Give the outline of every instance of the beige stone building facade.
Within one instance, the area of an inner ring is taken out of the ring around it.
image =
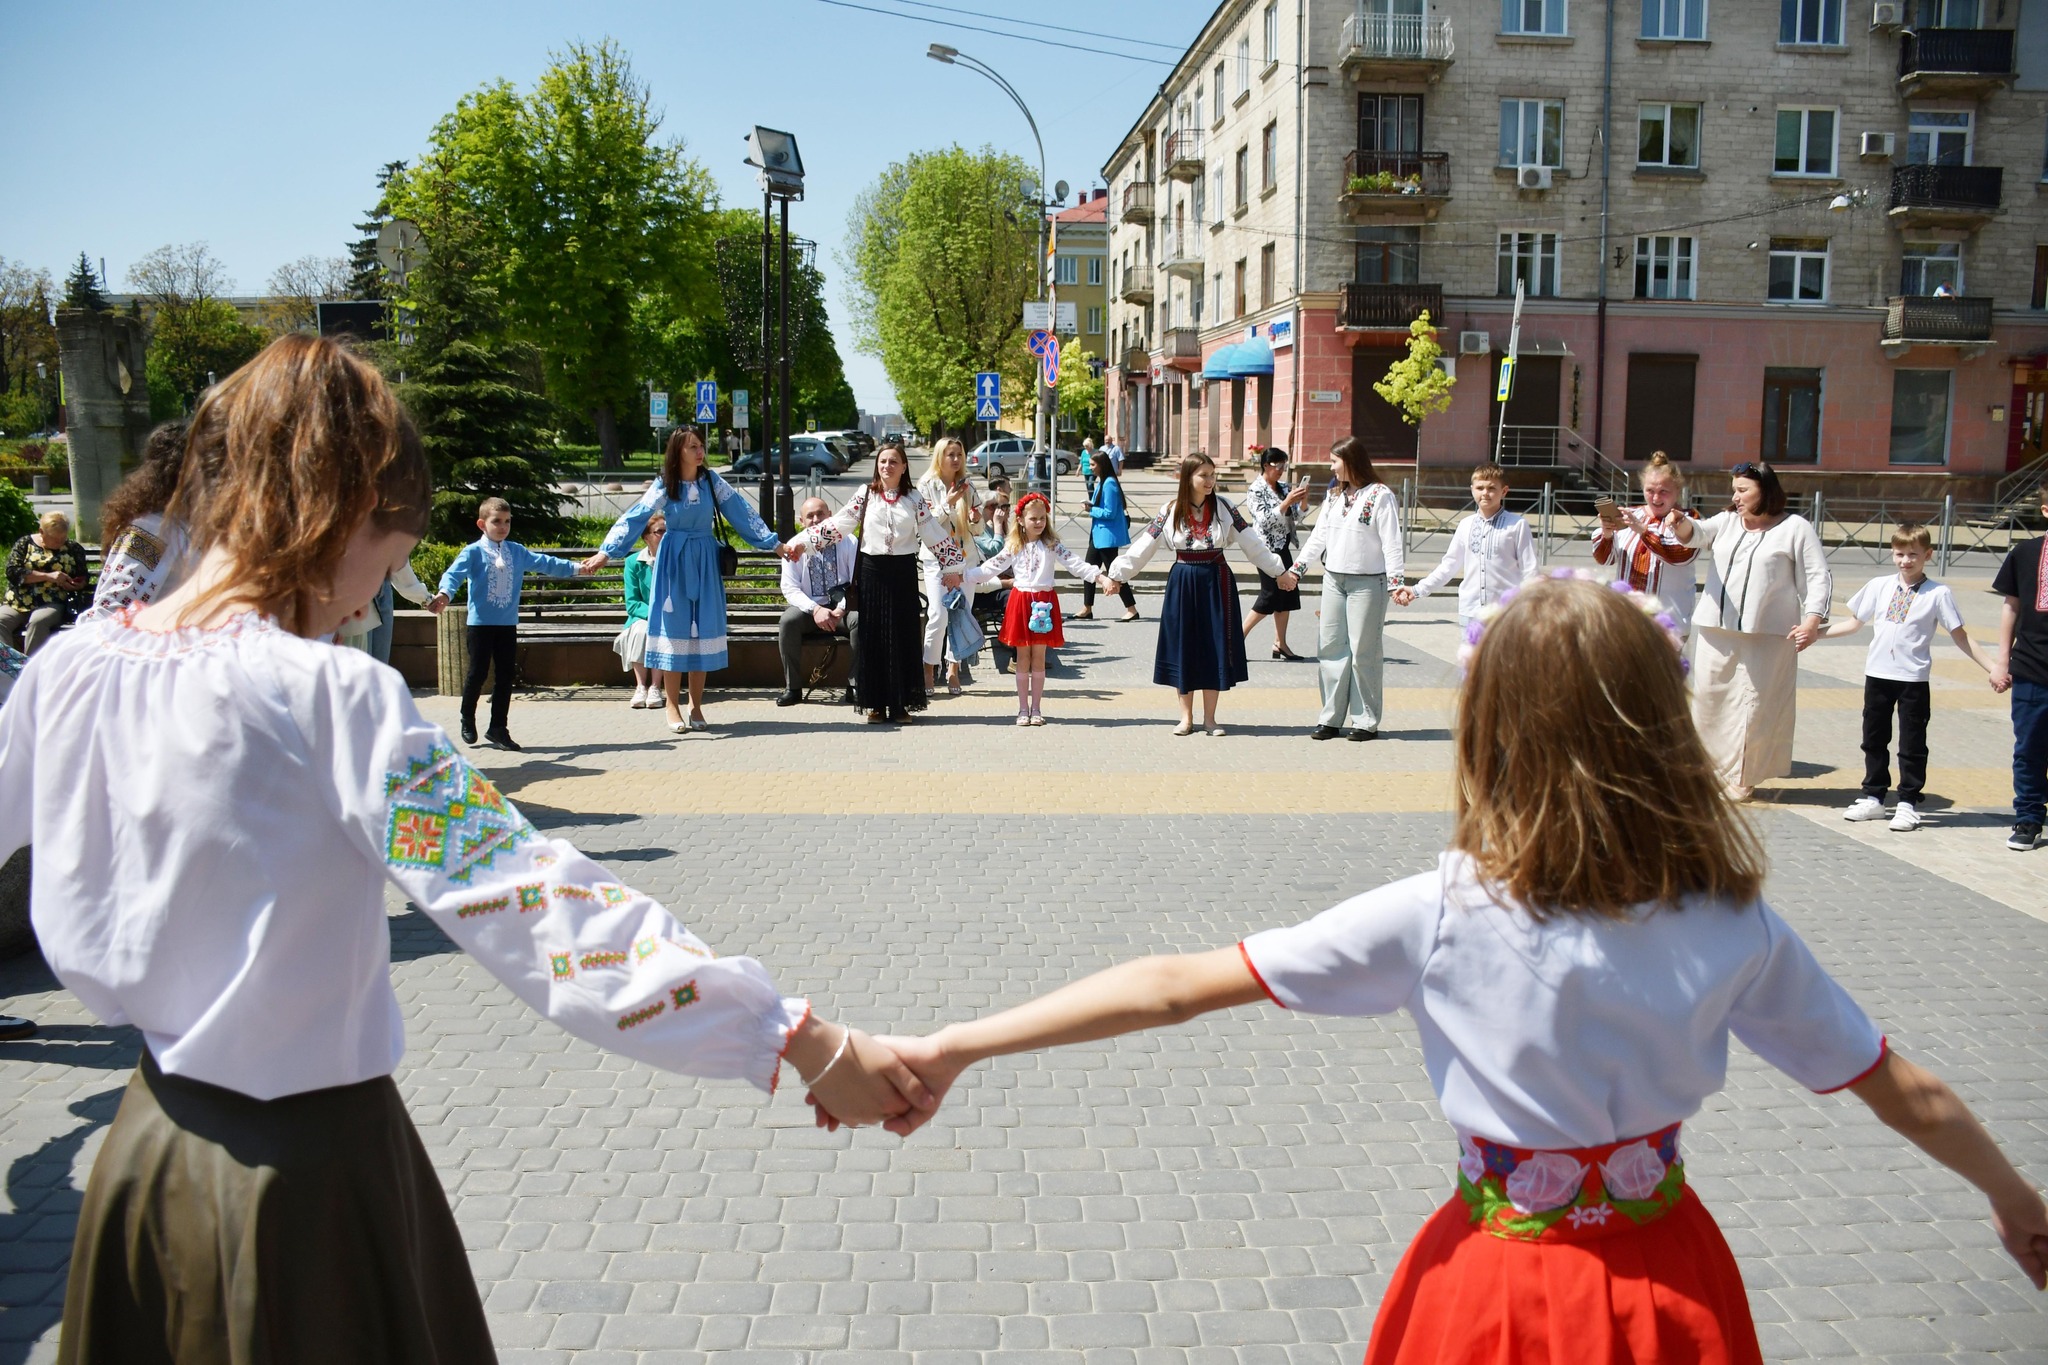
[[[2048,0],[1620,0],[1224,0],[1109,159],[1111,424],[1133,449],[1238,457],[1266,442],[1318,459],[1339,435],[1359,434],[1383,461],[1465,466],[1495,451],[1531,467],[1639,461],[1657,448],[1706,469],[1764,456],[1856,492],[1961,480],[1968,497],[1990,497],[2002,476],[2040,456],[2048,411]],[[1414,433],[1372,389],[1426,307],[1459,382],[1451,410]],[[1526,292],[1517,365],[1505,414],[1493,400],[1518,280]]]

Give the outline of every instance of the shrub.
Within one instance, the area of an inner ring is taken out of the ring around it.
[[[430,592],[435,590],[440,578],[463,547],[459,545],[430,541],[422,541],[415,546],[410,558],[411,566]]]
[[[37,514],[26,496],[9,481],[0,480],[0,554],[22,537],[37,530]]]

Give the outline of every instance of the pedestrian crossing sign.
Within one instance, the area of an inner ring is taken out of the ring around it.
[[[716,380],[701,380],[696,383],[695,413],[694,421],[699,424],[715,424],[717,420],[717,409],[718,397]]]
[[[975,421],[1000,421],[1000,376],[998,372],[977,372],[975,379],[975,402],[976,406]]]

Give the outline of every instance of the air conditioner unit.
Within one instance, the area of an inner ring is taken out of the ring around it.
[[[1895,150],[1895,133],[1866,131],[1861,134],[1860,155],[1865,158],[1886,159],[1893,157]]]
[[[1873,6],[1871,25],[1872,29],[1895,28],[1902,26],[1904,19],[1904,6],[1901,0],[1878,0]]]
[[[1525,165],[1518,168],[1517,184],[1518,190],[1548,190],[1552,188],[1553,169],[1545,166]]]
[[[1490,352],[1490,332],[1467,330],[1459,333],[1459,354],[1486,354]]]

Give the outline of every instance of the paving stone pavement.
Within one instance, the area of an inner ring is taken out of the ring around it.
[[[410,1035],[398,1080],[454,1203],[504,1360],[752,1365],[1342,1365],[1360,1358],[1377,1301],[1408,1239],[1446,1194],[1455,1157],[1406,1018],[1341,1021],[1250,1007],[1157,1034],[1001,1061],[969,1075],[937,1122],[913,1138],[815,1131],[797,1097],[667,1075],[605,1054],[540,1023],[418,913],[393,902],[394,972]],[[513,726],[533,752],[483,759],[531,815],[666,901],[722,952],[751,952],[830,1015],[875,1030],[914,1030],[1007,1003],[1134,954],[1220,945],[1428,865],[1441,845],[1451,626],[1425,614],[1395,627],[1400,743],[1303,742],[1309,667],[1255,663],[1253,687],[1226,697],[1224,739],[1170,737],[1171,697],[1147,684],[1150,627],[1091,626],[1080,672],[1052,679],[1053,726],[1028,732],[1000,723],[1009,683],[999,676],[907,731],[876,732],[822,707],[777,713],[763,695],[715,697],[716,732],[675,741],[608,692],[518,701]],[[1978,1196],[1873,1121],[1852,1098],[1812,1096],[1736,1047],[1728,1086],[1686,1130],[1690,1175],[1738,1254],[1769,1360],[2048,1361],[2048,1308],[1995,1246]],[[1977,827],[1960,824],[1882,843],[1791,804],[1758,808],[1774,865],[1769,895],[1905,1051],[1947,1075],[2034,1179],[2048,1179],[2048,925],[1920,865]],[[42,1038],[0,1046],[0,1363],[50,1360],[77,1197],[137,1050],[133,1031],[101,1028],[32,961],[0,965],[0,1008],[42,1020]],[[702,813],[593,812],[521,794],[587,790],[658,774],[677,792],[725,794]],[[1818,700],[1801,724],[1802,778],[1820,789],[1857,768]],[[1996,717],[1958,695],[1950,762],[1979,770],[1995,760]],[[932,813],[876,814],[874,791],[952,773]],[[1271,799],[1203,812],[1200,794],[1292,788],[1329,804]],[[798,783],[810,794],[773,818],[749,813],[752,791]],[[977,814],[962,817],[970,789],[1007,793]],[[1813,668],[1806,697],[1851,684]]]

